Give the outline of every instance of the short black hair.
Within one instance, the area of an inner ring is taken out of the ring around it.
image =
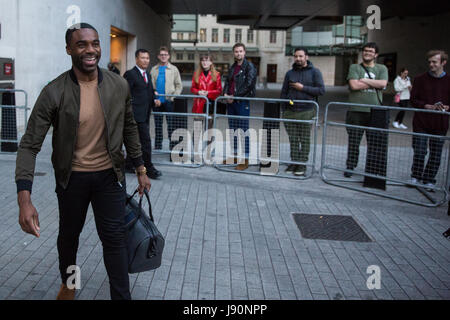
[[[65,37],[66,45],[69,45],[71,41],[73,33],[78,30],[83,29],[91,29],[98,33],[98,31],[91,25],[87,23],[77,23],[67,29]]]
[[[135,57],[138,58],[141,53],[146,53],[150,55],[149,51],[145,49],[138,49],[135,53]]]
[[[375,49],[375,53],[377,54],[379,53],[379,49],[376,43],[374,42],[368,42],[370,43],[366,43],[363,47],[362,50],[363,52],[365,48],[371,48]]]
[[[299,48],[295,48],[294,53],[294,54],[298,51],[304,51],[305,55],[309,55],[308,52],[308,50],[306,48],[302,47],[297,47]]]

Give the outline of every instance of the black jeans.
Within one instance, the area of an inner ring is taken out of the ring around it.
[[[439,169],[441,160],[442,151],[444,144],[444,140],[442,139],[431,138],[420,136],[413,136],[413,145],[414,155],[412,169],[412,177],[421,180],[425,183],[436,183],[435,177]],[[425,158],[427,153],[428,146],[430,151],[427,164],[424,170]]]
[[[141,145],[142,155],[145,167],[149,169],[153,168],[152,159],[152,147],[150,133],[150,124],[146,122],[137,122],[138,127],[138,131]],[[126,169],[133,169],[132,159],[127,155],[126,162]]]
[[[402,110],[403,111],[399,111],[395,119],[395,121],[401,124],[402,123],[406,112]],[[401,100],[398,105],[399,107],[406,108],[408,107],[409,100]]]
[[[131,300],[128,271],[128,259],[126,243],[126,231],[124,225],[126,197],[125,189],[118,183],[115,172],[111,169],[103,171],[91,173],[73,172],[66,190],[58,185],[56,189],[59,206],[59,233],[57,243],[59,258],[59,267],[63,283],[66,284],[68,279],[67,268],[76,264],[76,259],[79,243],[79,237],[84,225],[89,204],[92,204],[97,231],[103,247],[103,254],[104,262],[109,279],[111,300]],[[83,274],[81,269],[81,278]]]
[[[360,150],[360,145],[364,134],[367,130],[363,129],[347,127],[346,130],[348,134],[348,142],[347,159],[346,163],[347,169],[352,170],[357,167],[359,158]],[[367,127],[370,125],[371,113],[369,112],[348,111],[346,118],[346,124]]]

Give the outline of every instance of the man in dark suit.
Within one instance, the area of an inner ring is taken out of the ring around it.
[[[152,179],[157,179],[162,175],[160,171],[156,170],[152,163],[151,158],[152,151],[150,133],[150,118],[152,107],[154,107],[155,101],[154,90],[149,73],[146,71],[150,64],[150,55],[148,51],[144,49],[140,49],[136,51],[136,66],[124,74],[124,78],[128,81],[132,98],[132,104],[135,121],[137,121],[142,149],[144,163],[147,170],[147,175]],[[130,159],[127,156],[126,167],[126,172],[134,172]]]

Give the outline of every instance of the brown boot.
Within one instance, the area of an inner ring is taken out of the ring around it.
[[[243,171],[247,169],[248,169],[249,165],[249,161],[247,160],[245,160],[245,163],[241,164],[240,164],[234,169],[239,171]]]
[[[62,284],[59,292],[57,296],[56,300],[74,300],[75,296],[75,289],[72,290],[68,288],[65,284]]]

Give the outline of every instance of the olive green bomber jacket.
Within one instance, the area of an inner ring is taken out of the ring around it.
[[[64,73],[47,85],[42,91],[34,106],[25,134],[22,138],[20,143],[16,161],[16,176],[17,192],[27,190],[31,192],[34,176],[36,157],[40,150],[50,127],[53,126],[52,145],[53,149],[52,160],[57,184],[66,189],[72,172],[72,161],[77,140],[77,135],[79,123],[80,105],[80,88],[74,72],[71,70]],[[105,116],[106,146],[112,161],[113,167],[119,183],[124,180],[124,174],[122,170],[124,163],[124,156],[122,149],[123,143],[135,167],[138,167],[143,164],[141,147],[136,123],[133,115],[130,92],[127,81],[118,75],[103,69],[99,68],[98,77],[98,90],[103,111]]]

